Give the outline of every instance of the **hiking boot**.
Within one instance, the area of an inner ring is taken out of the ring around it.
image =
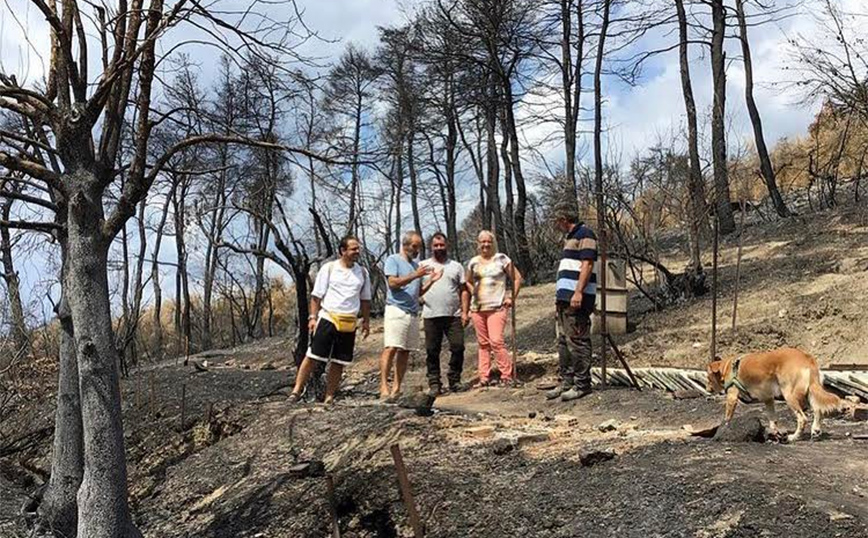
[[[515,379],[509,379],[505,380],[501,380],[501,387],[504,388],[518,388],[522,385]]]
[[[546,400],[553,400],[559,398],[563,394],[569,390],[568,386],[561,385],[556,387],[545,392],[545,396]]]
[[[584,388],[574,387],[562,393],[560,397],[562,401],[572,401],[580,399],[591,394],[591,388]]]
[[[428,394],[431,396],[439,396],[443,394],[442,386],[438,385],[430,385],[428,390]]]
[[[449,392],[455,393],[464,392],[470,388],[468,383],[456,382],[454,383],[450,383],[448,388]]]

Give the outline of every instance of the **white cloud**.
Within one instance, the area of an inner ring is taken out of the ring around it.
[[[750,34],[755,84],[754,93],[763,121],[766,141],[772,146],[780,138],[803,134],[816,112],[818,105],[806,106],[800,103],[799,96],[783,85],[785,74],[784,67],[793,60],[789,53],[788,37],[795,34],[810,35],[816,33],[816,21],[807,14],[801,14],[776,25],[768,25],[750,29]],[[685,112],[681,89],[677,50],[656,62],[656,74],[633,89],[616,91],[610,95],[606,114],[614,136],[626,156],[640,152],[654,142],[658,133],[676,130],[684,123]],[[745,79],[740,47],[735,39],[727,44],[728,65],[727,70],[727,115],[731,127],[729,145],[732,150],[740,138],[751,144],[753,136],[745,105]],[[693,46],[691,52],[691,73],[694,93],[701,122],[710,115],[712,97],[711,70],[707,54],[700,56],[699,46]]]

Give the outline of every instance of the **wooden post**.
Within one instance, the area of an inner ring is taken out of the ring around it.
[[[137,377],[135,381],[135,393],[136,391],[134,402],[135,409],[139,410],[142,406],[142,390],[143,382],[141,377]]]
[[[607,338],[611,346],[614,353],[621,363],[629,377],[633,385],[636,390],[641,392],[641,388],[639,382],[635,377],[626,359],[621,352],[615,343],[611,335],[607,334]]]
[[[734,294],[732,316],[732,330],[736,332],[737,324],[737,318],[738,300],[740,281],[740,267],[742,256],[743,237],[744,229],[744,223],[746,207],[743,200],[741,203],[741,211],[738,234],[737,258],[736,263],[736,273]]]
[[[607,249],[605,229],[601,229],[599,235],[599,240],[601,271],[598,281],[601,293],[600,310],[601,344],[601,381],[604,388],[607,384],[607,346],[609,341],[609,337],[607,323]],[[600,217],[600,226],[604,228],[604,219]],[[600,200],[602,204],[602,194],[600,194]]]
[[[399,484],[403,499],[414,534],[415,538],[424,538],[424,529],[417,511],[412,493],[409,480],[398,443],[391,445],[390,450],[397,472]]]
[[[190,344],[189,338],[185,333],[185,357],[183,363],[184,366],[187,366],[189,364],[189,360]]]
[[[333,479],[331,475],[326,475],[327,497],[330,515],[332,522],[332,538],[341,538],[339,526],[339,521],[337,511],[337,505],[335,497],[334,484]]]
[[[180,430],[183,431],[185,427],[186,417],[186,384],[182,384],[181,393],[180,418]]]
[[[716,361],[717,351],[717,308],[718,286],[718,264],[719,242],[719,225],[717,212],[713,220],[713,255],[712,278],[712,328],[710,352],[710,362]]]
[[[511,320],[512,343],[513,379],[518,382],[517,355],[517,346],[516,323],[516,306],[515,279],[515,266],[512,264],[512,297]]]
[[[153,416],[155,413],[155,406],[156,408],[155,399],[155,384],[153,370],[149,374],[149,414]]]

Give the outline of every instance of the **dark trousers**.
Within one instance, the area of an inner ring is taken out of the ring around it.
[[[451,355],[447,377],[450,386],[457,385],[460,381],[464,360],[464,329],[460,317],[438,317],[424,319],[424,326],[427,360],[427,375],[429,386],[441,386],[441,377],[440,358],[443,336],[447,338]]]
[[[574,385],[581,389],[590,389],[591,383],[592,346],[590,337],[591,323],[589,311],[571,309],[568,303],[558,302],[557,310],[559,371],[563,384],[570,387]]]

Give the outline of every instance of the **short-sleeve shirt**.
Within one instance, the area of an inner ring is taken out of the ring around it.
[[[337,314],[357,314],[361,307],[361,301],[371,301],[371,287],[367,272],[360,264],[354,263],[352,268],[346,268],[340,260],[335,260],[323,265],[318,272],[311,295],[321,300],[321,308],[326,311]]]
[[[560,262],[558,268],[556,290],[556,298],[558,302],[570,302],[578,283],[582,261],[596,262],[598,255],[596,234],[587,226],[580,222],[566,236]],[[591,314],[595,307],[597,275],[594,267],[589,281],[583,291],[582,305],[581,310]]]
[[[465,284],[465,274],[463,266],[457,261],[447,259],[445,264],[440,263],[433,257],[420,262],[420,266],[431,267],[435,271],[443,271],[443,276],[428,289],[423,298],[422,318],[446,317],[456,317],[461,315],[461,291]],[[423,286],[432,277],[427,275],[423,281]]]
[[[512,262],[506,254],[496,253],[488,263],[482,263],[482,259],[479,255],[471,259],[468,265],[468,270],[472,273],[474,286],[471,307],[472,311],[482,311],[497,310],[502,307],[507,292],[507,269]]]
[[[402,287],[397,289],[387,286],[387,291],[386,304],[395,306],[408,313],[414,315],[418,314],[419,308],[419,295],[421,287],[421,279],[415,279]],[[416,271],[419,265],[413,260],[408,262],[401,253],[389,256],[386,260],[384,266],[384,273],[387,278],[391,276],[400,277],[404,277]]]

